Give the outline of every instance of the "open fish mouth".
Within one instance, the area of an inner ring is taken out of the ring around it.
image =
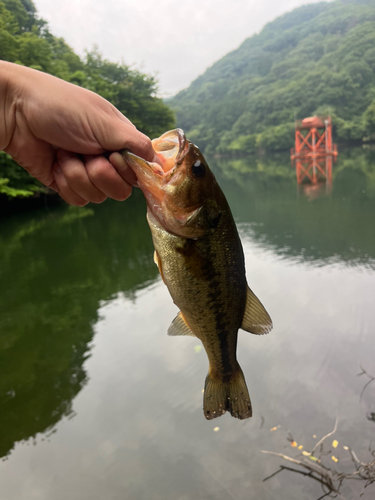
[[[190,143],[186,138],[185,133],[180,129],[175,129],[165,133],[152,141],[152,146],[161,163],[161,165],[155,162],[148,162],[127,150],[120,151],[120,153],[133,169],[137,176],[141,176],[147,171],[161,177],[171,174],[167,177],[171,177],[183,160],[188,152],[190,147]]]
[[[190,146],[182,129],[175,129],[164,134],[160,137],[152,141],[153,148],[163,164],[163,172],[168,172],[175,167],[175,165],[180,163],[186,155]]]

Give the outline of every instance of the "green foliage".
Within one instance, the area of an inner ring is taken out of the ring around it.
[[[25,197],[32,196],[33,192],[31,191],[12,188],[8,186],[9,180],[10,179],[2,178],[0,180],[0,193],[6,195],[11,198],[18,197]]]
[[[43,191],[45,188],[43,187],[22,168],[15,163],[8,154],[0,151],[0,194],[6,195],[10,198],[19,197],[30,197],[39,191]]]
[[[268,127],[265,131],[258,135],[257,140],[257,144],[260,148],[264,149],[273,150],[279,150],[293,147],[294,143],[294,123],[286,123],[273,127]]]
[[[123,64],[114,63],[103,59],[96,49],[87,53],[83,60],[69,47],[63,39],[54,37],[49,31],[47,23],[38,17],[35,6],[31,0],[0,0],[0,59],[24,65],[46,72],[70,82],[87,88],[101,95],[113,104],[136,125],[139,130],[151,137],[158,136],[175,125],[174,113],[157,96],[157,83],[154,77],[146,75]],[[36,192],[45,189],[39,182],[32,178],[7,155],[0,153],[0,193],[9,197],[22,196],[30,196]]]
[[[228,149],[232,150],[233,151],[244,151],[248,153],[253,153],[256,149],[257,141],[257,137],[254,133],[249,135],[240,135],[235,139],[229,143]]]
[[[86,54],[84,72],[75,73],[74,79],[80,80],[79,84],[101,95],[111,102],[136,125],[139,130],[152,137],[158,136],[174,126],[174,114],[160,99],[156,98],[157,83],[154,77],[145,75],[122,64],[113,63],[103,59],[96,49]]]
[[[363,116],[363,127],[367,134],[370,136],[374,137],[375,135],[375,99],[368,107],[365,112]]]
[[[244,41],[238,49],[225,56],[194,81],[189,88],[181,92],[170,101],[170,105],[176,110],[178,126],[184,128],[188,135],[193,134],[198,145],[210,153],[221,153],[237,151],[250,152],[258,147],[270,149],[288,149],[293,143],[292,124],[296,117],[300,119],[313,115],[317,109],[330,109],[334,125],[335,139],[361,141],[374,134],[370,107],[375,98],[375,1],[338,0],[329,3],[323,2],[300,7],[266,25],[260,33]]]

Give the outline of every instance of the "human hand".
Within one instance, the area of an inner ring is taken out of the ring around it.
[[[116,154],[111,155],[114,159],[113,164],[108,160],[108,152],[118,151],[125,148],[149,161],[159,162],[152,148],[150,139],[136,129],[134,125],[106,100],[94,93],[44,73],[25,67],[0,61],[0,82],[5,90],[1,94],[5,95],[4,111],[5,127],[0,133],[0,149],[11,155],[13,159],[33,176],[47,186],[58,191],[62,198],[69,204],[83,206],[89,202],[100,203],[108,197],[121,201],[126,199],[131,193],[132,185],[136,185],[136,177],[130,168],[122,162],[116,161]]]

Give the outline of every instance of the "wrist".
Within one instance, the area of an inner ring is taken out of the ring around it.
[[[17,65],[3,61],[0,61],[0,151],[5,150],[11,141],[15,127],[16,121],[15,115],[19,93],[17,90]]]

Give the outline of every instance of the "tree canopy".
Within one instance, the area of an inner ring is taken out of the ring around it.
[[[176,110],[178,125],[206,152],[226,153],[233,151],[252,152],[259,148],[272,150],[290,148],[293,144],[294,119],[302,119],[313,114],[330,114],[333,119],[335,139],[362,141],[373,137],[375,133],[375,0],[338,0],[329,3],[324,2],[302,6],[266,25],[261,32],[245,40],[239,48],[223,57],[168,103]]]
[[[171,110],[157,95],[157,80],[152,76],[146,75],[121,63],[116,63],[103,59],[99,52],[95,49],[87,53],[85,58],[80,58],[62,38],[57,38],[50,33],[48,25],[44,20],[39,18],[32,0],[0,0],[0,59],[20,64],[49,73],[70,82],[92,90],[107,99],[134,123],[139,130],[151,137],[157,136],[174,126],[174,116]],[[43,187],[28,175],[23,169],[14,163],[8,155],[0,152],[0,192],[9,196],[29,196]]]

